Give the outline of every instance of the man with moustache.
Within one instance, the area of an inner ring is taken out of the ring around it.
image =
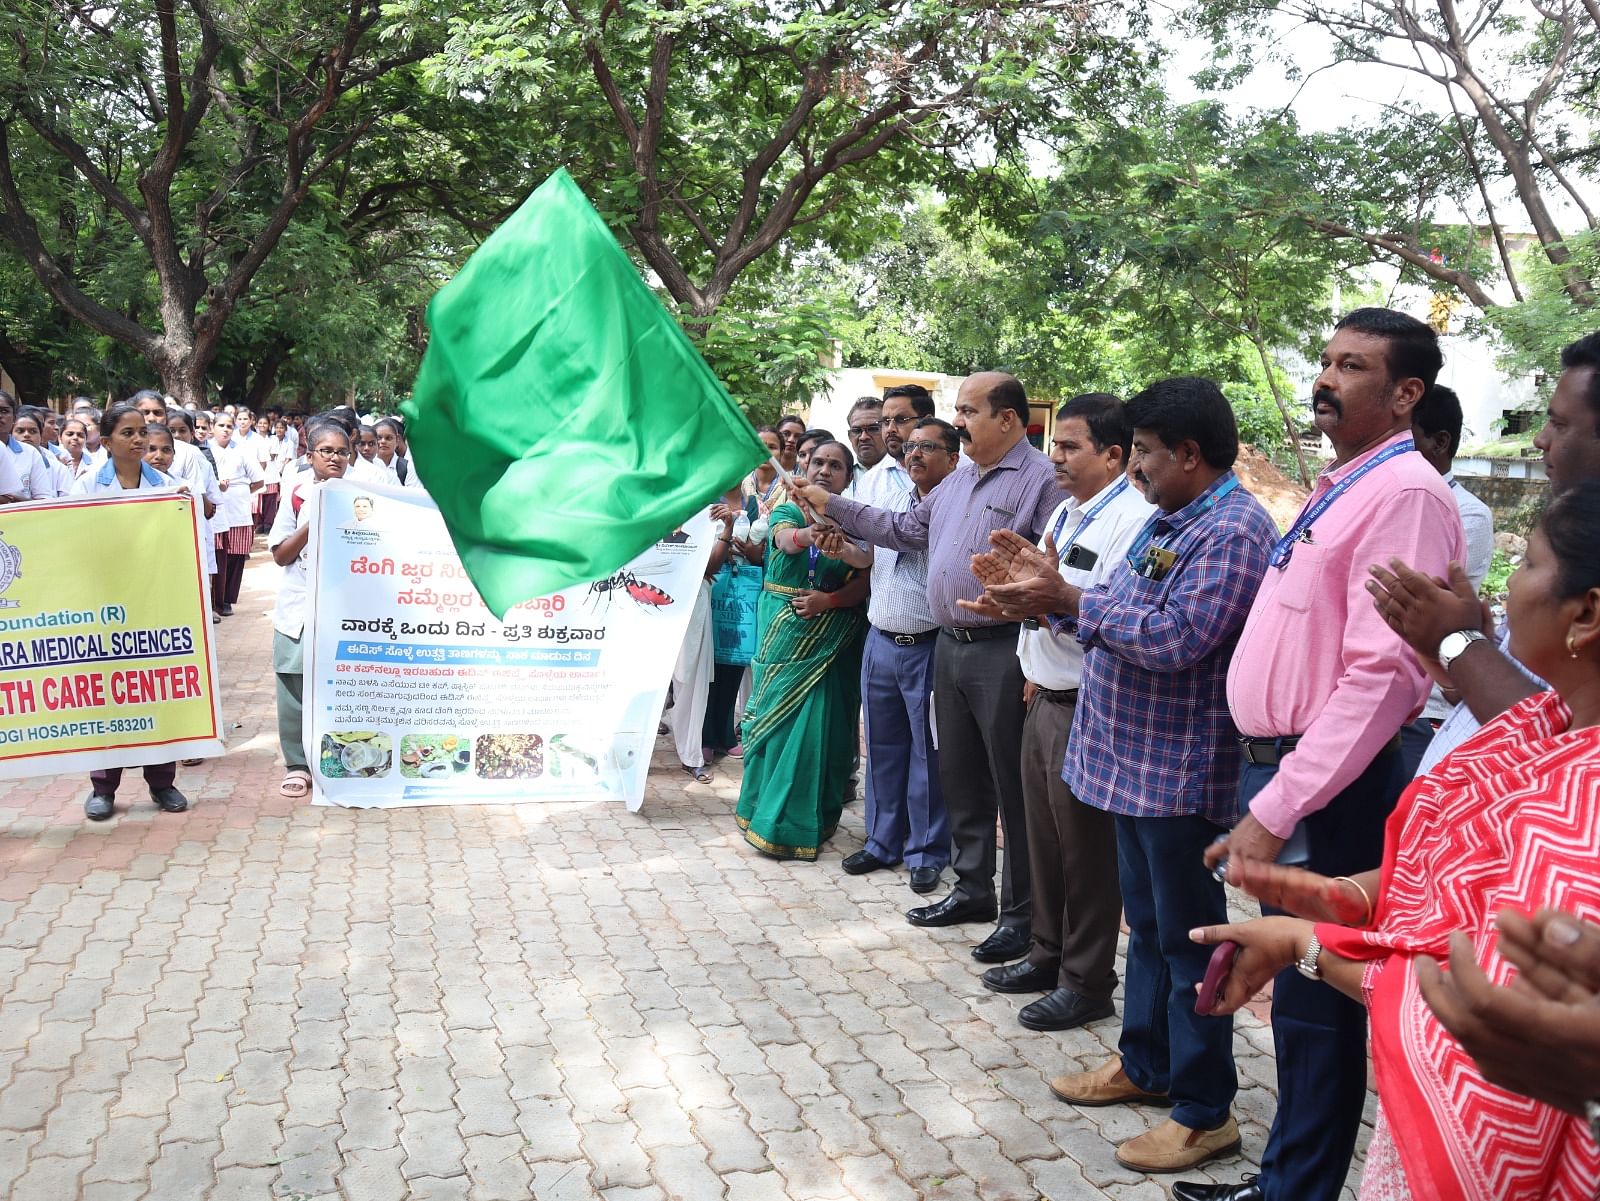
[[[989,969],[982,977],[986,988],[1003,993],[1047,992],[1017,1015],[1024,1028],[1060,1031],[1112,1016],[1120,900],[1115,820],[1109,812],[1081,803],[1061,777],[1077,703],[1093,704],[1094,699],[1079,692],[1085,652],[1070,626],[1058,630],[1032,619],[1024,623],[1017,650],[1025,681],[1024,700],[1028,710],[1022,737],[1022,780],[1031,862],[1033,942],[1026,960]],[[1063,581],[1082,589],[1094,588],[1120,569],[1131,542],[1153,510],[1126,475],[1132,435],[1122,402],[1110,394],[1087,394],[1070,399],[1057,414],[1050,453],[1059,486],[1068,494],[1051,519],[1040,547],[1056,562]]]
[[[867,751],[866,841],[863,848],[843,860],[847,874],[863,874],[906,863],[912,892],[932,892],[950,858],[949,831],[929,717],[938,629],[928,604],[928,552],[900,552],[880,547],[874,554],[868,614],[870,626],[862,657],[862,691]],[[895,449],[905,456],[904,468],[883,469],[895,460],[887,455],[866,479],[874,505],[901,513],[927,497],[958,464],[960,441],[955,427],[929,416],[906,443],[896,439]],[[900,492],[891,480],[904,474],[912,486]]]
[[[1368,601],[1368,565],[1399,557],[1438,577],[1466,552],[1458,508],[1438,473],[1414,447],[1411,413],[1435,380],[1443,361],[1435,333],[1426,324],[1395,310],[1362,307],[1342,318],[1323,352],[1313,398],[1315,421],[1336,451],[1298,518],[1276,544],[1228,673],[1228,700],[1246,760],[1238,793],[1244,814],[1227,838],[1206,851],[1208,865],[1231,859],[1292,862],[1329,878],[1352,876],[1381,864],[1385,823],[1405,785],[1399,730],[1421,710],[1427,694],[1426,673]],[[1258,1176],[1234,1186],[1182,1181],[1174,1194],[1185,1201],[1335,1201],[1343,1190],[1366,1096],[1366,1009],[1318,980],[1319,947],[1314,944],[1304,961],[1274,981],[1272,1020],[1279,1084],[1278,1109]]]
[[[860,499],[858,489],[871,469],[883,461],[886,455],[886,439],[883,431],[882,414],[882,402],[878,397],[869,396],[858,399],[847,414],[847,432],[850,444],[856,456],[856,465],[852,482],[845,495]]]
[[[935,660],[934,704],[941,782],[950,818],[956,886],[940,903],[911,909],[906,918],[914,925],[943,926],[995,919],[996,813],[1004,826],[1006,847],[996,931],[972,952],[982,962],[1004,962],[1024,955],[1031,939],[1027,845],[1020,776],[1023,679],[1014,651],[1018,623],[966,612],[956,601],[977,599],[982,589],[970,570],[971,556],[984,550],[991,531],[1012,529],[1032,543],[1042,531],[1059,498],[1051,462],[1025,440],[1030,408],[1023,387],[1012,375],[985,371],[965,378],[958,392],[954,422],[966,451],[962,462],[942,484],[904,513],[894,513],[806,486],[796,491],[812,510],[836,520],[847,534],[896,551],[929,551],[928,597],[931,616],[942,628]]]

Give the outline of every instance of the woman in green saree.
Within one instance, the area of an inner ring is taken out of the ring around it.
[[[763,588],[758,607],[758,640],[749,707],[743,723],[744,771],[736,817],[747,841],[761,852],[779,859],[813,860],[837,826],[855,753],[861,657],[866,625],[864,602],[872,551],[849,542],[838,529],[817,526],[792,502],[772,511]],[[839,495],[853,476],[853,455],[843,443],[826,442],[813,449],[808,470],[810,480]]]

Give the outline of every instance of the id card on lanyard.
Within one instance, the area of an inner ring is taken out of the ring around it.
[[[1146,525],[1135,538],[1127,558],[1128,567],[1139,577],[1155,581],[1163,579],[1177,561],[1177,552],[1153,542],[1156,524],[1166,515],[1158,513],[1150,518]],[[1238,476],[1232,476],[1206,499],[1199,512],[1206,512],[1239,486]]]

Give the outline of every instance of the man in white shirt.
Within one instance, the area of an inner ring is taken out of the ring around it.
[[[984,972],[985,987],[1002,993],[1046,992],[1019,1012],[1020,1024],[1039,1031],[1068,1029],[1113,1016],[1114,966],[1121,905],[1113,815],[1080,802],[1061,776],[1077,703],[1094,704],[1094,698],[1078,695],[1085,650],[1069,628],[1056,632],[1047,624],[1028,620],[1019,636],[1018,653],[1025,679],[1027,711],[1022,742],[1022,784],[1027,821],[1033,920],[1028,958]],[[1057,413],[1051,451],[1058,482],[1069,496],[1050,518],[1040,547],[1054,546],[1063,579],[1089,590],[1121,568],[1131,542],[1155,510],[1125,476],[1133,432],[1119,398],[1099,393],[1073,397]]]
[[[859,491],[868,473],[887,457],[887,445],[882,424],[883,402],[876,397],[868,396],[859,398],[847,415],[847,436],[857,459],[853,477],[843,494],[854,499],[863,499]]]
[[[862,692],[867,750],[866,841],[861,850],[845,858],[842,866],[848,874],[862,874],[906,863],[913,892],[932,892],[950,858],[950,836],[931,731],[929,703],[932,692],[938,624],[932,616],[927,597],[927,552],[896,552],[874,547],[868,633],[862,659]],[[924,392],[919,396],[896,395],[885,400],[882,413],[893,418],[885,454],[859,483],[861,502],[896,512],[908,511],[952,471],[959,460],[959,437],[953,426],[932,418],[933,400]]]
[[[1463,566],[1473,589],[1480,589],[1490,569],[1493,552],[1494,517],[1487,505],[1461,485],[1450,470],[1461,439],[1463,412],[1458,395],[1447,386],[1435,385],[1418,403],[1412,412],[1413,438],[1419,453],[1444,477],[1459,512],[1465,535],[1467,556]],[[1435,683],[1420,716],[1401,730],[1403,775],[1409,780],[1415,773],[1436,732],[1450,716],[1455,706],[1446,700],[1440,687]]]

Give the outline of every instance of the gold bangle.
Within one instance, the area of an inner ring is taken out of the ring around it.
[[[1361,926],[1370,926],[1375,916],[1375,907],[1372,899],[1365,888],[1357,881],[1347,876],[1340,876],[1335,878],[1336,882],[1342,881],[1351,884],[1362,896],[1366,904],[1366,914]]]

